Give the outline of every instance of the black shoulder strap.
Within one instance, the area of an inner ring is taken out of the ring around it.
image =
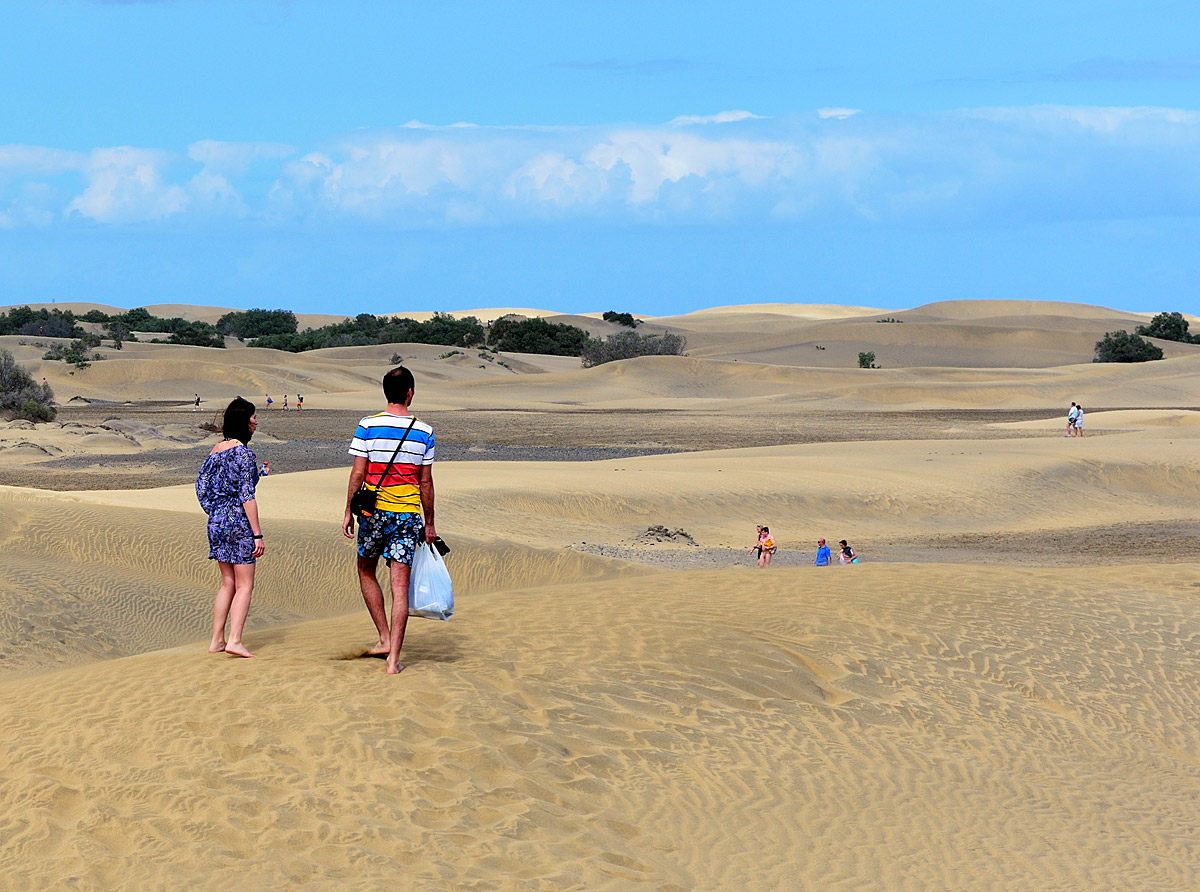
[[[415,424],[416,419],[414,415],[409,425],[380,476],[379,480],[375,486],[382,487],[383,481],[386,477],[397,457],[399,452],[412,429]]]

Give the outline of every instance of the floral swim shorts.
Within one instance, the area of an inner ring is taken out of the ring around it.
[[[385,557],[389,562],[397,560],[411,567],[416,548],[424,539],[424,520],[420,513],[397,513],[378,510],[373,514],[360,520],[357,541],[357,552],[360,557],[369,558]]]

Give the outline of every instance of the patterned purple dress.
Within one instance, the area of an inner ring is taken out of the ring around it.
[[[247,446],[240,444],[229,449],[208,456],[201,468],[195,486],[198,499],[208,516],[207,528],[210,545],[210,559],[233,564],[254,564],[255,540],[242,503],[255,499],[255,488],[259,478],[256,456]]]

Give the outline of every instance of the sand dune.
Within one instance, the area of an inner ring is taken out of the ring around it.
[[[367,886],[403,879],[406,888],[591,889],[976,888],[1183,888],[1195,881],[1196,687],[1179,655],[1200,637],[1194,606],[1177,596],[1191,574],[1162,567],[1130,581],[1090,572],[962,572],[934,567],[863,566],[813,586],[810,572],[685,574],[467,598],[454,622],[414,628],[405,683],[381,689],[378,661],[353,659],[354,616],[258,634],[255,663],[209,657],[193,646],[0,685],[6,762],[20,767],[0,790],[5,828],[0,867],[11,888],[49,888],[71,878],[86,887]]]
[[[7,474],[67,478],[89,462],[153,476],[170,455],[198,456],[213,438],[197,426],[233,396],[303,392],[311,409],[378,410],[380,376],[398,352],[418,376],[417,411],[440,419],[447,446],[654,445],[692,451],[592,461],[441,461],[436,466],[439,532],[449,541],[459,612],[449,623],[413,620],[398,680],[364,653],[374,633],[357,593],[352,546],[339,532],[346,467],[273,473],[258,488],[266,542],[246,637],[255,661],[205,653],[216,571],[207,559],[203,517],[190,484],[135,490],[0,486],[0,765],[0,890],[272,887],[532,890],[1189,889],[1200,883],[1196,793],[1200,783],[1200,694],[1194,656],[1199,639],[1200,349],[1176,344],[1165,361],[1121,367],[1088,362],[1088,333],[1137,315],[1051,302],[951,302],[891,313],[905,322],[879,324],[868,308],[726,307],[646,323],[688,335],[691,356],[646,358],[584,370],[572,357],[499,357],[422,345],[340,348],[297,355],[242,347],[225,351],[135,343],[84,370],[41,360],[44,347],[0,339],[34,375],[48,377],[61,403],[95,400],[93,421],[0,424],[0,466]],[[263,408],[259,458],[295,437],[343,437],[341,425]],[[858,567],[811,567],[815,538],[849,538],[864,559]],[[769,572],[754,569],[746,552],[755,522],[769,522],[782,548]],[[1084,439],[1065,439],[1062,414],[1072,399],[1088,406]],[[820,422],[855,432],[806,441],[800,428]],[[859,370],[850,351],[910,357]]]

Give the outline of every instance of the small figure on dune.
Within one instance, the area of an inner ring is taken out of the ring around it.
[[[777,545],[771,536],[768,526],[757,525],[758,537],[756,544],[751,548],[750,553],[756,555],[756,562],[759,567],[766,567],[770,565],[771,557],[777,549]]]
[[[844,538],[839,543],[841,550],[839,559],[842,564],[854,564],[859,562],[859,558],[852,548]]]
[[[297,394],[297,410],[303,410],[303,403],[304,399],[302,395]]]
[[[289,395],[285,394],[282,405],[282,409],[286,411],[289,409],[288,400],[288,396]]]
[[[263,464],[260,472],[260,476],[270,476],[270,469],[269,460],[265,460]]]
[[[267,407],[270,408],[273,404],[273,400],[269,394],[264,394]]]
[[[1075,402],[1073,400],[1067,416],[1067,433],[1064,437],[1070,437],[1075,435],[1075,423],[1078,412],[1078,408]]]
[[[194,406],[193,411],[198,411],[201,402],[200,397],[196,392],[194,400]]]
[[[831,552],[824,538],[817,539],[818,548],[814,564],[817,566],[829,566],[831,562]]]
[[[1074,423],[1075,436],[1079,437],[1083,437],[1084,433],[1083,428],[1083,420],[1084,410],[1082,406],[1078,404]]]
[[[209,560],[217,560],[222,580],[214,601],[212,636],[209,653],[223,652],[242,657],[253,657],[241,640],[253,592],[256,561],[265,552],[254,489],[260,476],[255,456],[248,444],[257,426],[256,409],[252,403],[237,396],[225,409],[222,428],[224,438],[215,446],[200,470],[195,486],[198,500],[208,516]],[[227,620],[230,635],[224,635]]]

